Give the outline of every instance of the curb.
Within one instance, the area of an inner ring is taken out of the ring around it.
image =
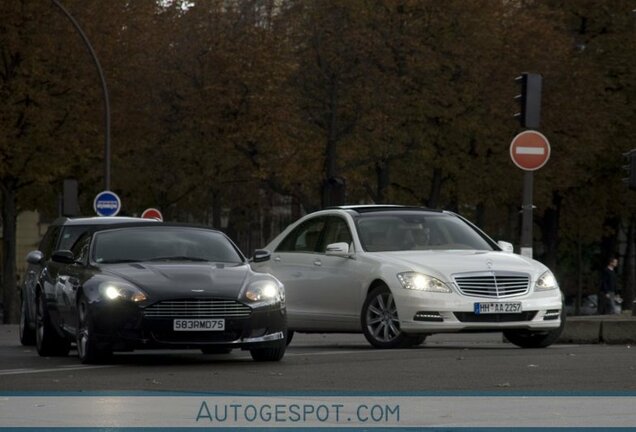
[[[610,316],[568,317],[563,332],[556,343],[593,344],[597,344],[601,343],[610,344],[629,344],[636,343],[636,317],[628,316]]]

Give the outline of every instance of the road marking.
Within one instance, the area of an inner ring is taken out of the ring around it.
[[[516,151],[515,149],[516,154],[537,155],[541,155],[545,154],[545,148],[541,147],[516,147]]]
[[[8,375],[31,374],[37,373],[56,372],[62,372],[80,370],[85,370],[103,368],[107,368],[116,367],[116,365],[106,365],[84,366],[74,366],[70,365],[68,366],[61,366],[56,368],[38,369],[14,369],[0,370],[0,376]]]

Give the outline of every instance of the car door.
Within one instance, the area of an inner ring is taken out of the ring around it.
[[[322,278],[313,285],[310,291],[306,293],[306,301],[312,304],[325,330],[355,331],[360,329],[360,312],[363,300],[361,293],[363,292],[362,285],[366,279],[363,273],[363,265],[355,257],[353,242],[351,231],[346,219],[340,216],[329,216],[326,229],[320,245],[319,255],[314,259],[313,264],[321,268]],[[347,243],[352,254],[350,257],[335,256],[325,254],[327,246],[334,243]]]
[[[46,267],[47,262],[50,258],[53,250],[58,240],[59,234],[61,229],[59,225],[53,225],[46,232],[39,245],[38,249],[42,254],[42,259],[40,264],[29,264],[25,275],[24,284],[24,299],[27,303],[28,315],[30,319],[34,321],[36,316],[35,307],[35,288],[41,277],[42,273]]]
[[[322,283],[325,277],[323,268],[315,263],[321,259],[322,236],[327,225],[327,217],[319,216],[303,222],[294,229],[281,241],[273,252],[271,259],[263,270],[269,271],[285,285],[288,325],[290,329],[319,329],[322,321],[321,315],[323,311],[315,303],[312,292]]]
[[[64,329],[71,334],[75,334],[77,312],[76,314],[77,294],[85,277],[86,267],[88,263],[88,256],[91,237],[90,233],[84,233],[75,243],[71,249],[75,258],[75,262],[61,267],[58,276],[58,282],[59,296],[58,305],[61,318],[61,322]]]

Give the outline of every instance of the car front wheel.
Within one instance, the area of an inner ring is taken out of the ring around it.
[[[283,358],[286,348],[287,344],[285,339],[283,339],[274,346],[266,348],[255,348],[250,350],[250,353],[254,361],[261,362],[268,362],[279,361]]]
[[[363,305],[361,318],[363,333],[370,344],[377,348],[386,349],[407,347],[417,341],[413,340],[410,336],[401,331],[396,305],[391,291],[385,286],[381,286],[372,290],[367,297]]]
[[[45,294],[41,293],[36,300],[36,347],[37,351],[40,356],[67,356],[70,350],[70,342],[57,333],[50,320],[46,303]]]
[[[294,331],[292,330],[287,330],[286,339],[286,345],[288,345],[290,344],[292,340],[294,335]]]
[[[94,329],[94,325],[88,304],[85,298],[81,298],[78,304],[78,324],[76,340],[77,346],[78,357],[81,363],[86,364],[103,362],[113,354],[111,350],[99,344],[95,336]]]
[[[503,332],[505,338],[512,343],[522,348],[544,348],[549,346],[556,342],[561,334],[565,326],[566,318],[565,308],[563,308],[561,314],[561,325],[556,329],[549,331],[545,331],[513,330],[508,330]]]

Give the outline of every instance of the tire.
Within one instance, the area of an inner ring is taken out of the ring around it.
[[[428,335],[424,334],[423,335],[419,334],[415,334],[417,335],[408,335],[408,338],[406,342],[405,341],[405,346],[412,347],[421,345],[424,342]]]
[[[294,334],[294,331],[292,330],[287,330],[286,341],[286,345],[288,346],[291,342],[293,338]]]
[[[45,295],[42,293],[36,296],[36,329],[35,334],[36,338],[36,347],[37,351],[40,356],[67,356],[70,350],[70,341],[57,333],[50,321],[50,317],[46,306]]]
[[[201,348],[202,353],[207,355],[208,354],[227,354],[231,353],[232,349],[233,348],[221,346],[215,346],[211,345],[213,346],[206,346]]]
[[[403,348],[413,345],[417,340],[401,331],[397,311],[392,294],[388,287],[383,285],[372,290],[368,295],[363,305],[361,317],[362,328],[364,335],[369,343],[376,348],[385,349]]]
[[[509,341],[515,345],[522,348],[544,348],[549,346],[556,342],[565,327],[566,317],[565,308],[562,308],[561,315],[561,325],[554,330],[541,332],[525,330],[508,330],[503,332],[504,337]]]
[[[112,351],[110,348],[99,343],[94,334],[94,325],[90,310],[88,303],[83,296],[78,302],[77,311],[77,329],[76,340],[78,356],[81,363],[86,364],[90,364],[103,363],[111,357]]]
[[[283,357],[287,346],[286,339],[282,339],[284,340],[278,342],[276,346],[268,348],[256,348],[250,350],[250,354],[254,361],[261,362],[269,362],[280,361]]]
[[[27,303],[23,292],[21,302],[21,313],[19,325],[19,336],[21,344],[25,346],[30,346],[35,345],[36,341],[36,337],[35,330],[31,326],[31,320],[28,313]]]

